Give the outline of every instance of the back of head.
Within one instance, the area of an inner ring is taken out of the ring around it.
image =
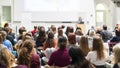
[[[74,65],[74,68],[94,68],[91,66],[93,65],[89,63],[91,62],[88,62],[85,58],[83,51],[79,48],[75,46],[73,48],[72,46],[69,50],[69,54],[72,59],[72,65]]]
[[[85,59],[85,57],[83,52],[79,47],[73,46],[75,47],[70,47],[69,52],[69,54],[72,59],[72,63],[83,62],[81,61]]]
[[[30,68],[30,53],[28,52],[29,50],[25,47],[24,47],[20,49],[19,55],[17,61],[19,66],[20,65],[25,65],[29,68]]]
[[[4,25],[4,28],[9,26],[8,22],[7,24],[6,22]]]
[[[6,38],[6,34],[7,35],[5,31],[0,31],[0,33],[3,39],[3,42]]]
[[[35,42],[32,40],[25,40],[23,43],[21,48],[25,48],[23,47],[27,48],[29,53],[31,53],[35,45]]]
[[[27,32],[26,31],[25,27],[20,27],[19,30],[19,34],[22,34],[23,32]]]
[[[1,49],[0,52],[0,63],[3,65],[5,65],[9,68],[11,68],[11,66],[15,60],[15,59],[11,52],[9,52],[9,50],[5,47]]]
[[[58,40],[58,46],[61,48],[59,49],[63,49],[66,48],[67,42],[67,41],[66,37],[62,36],[60,36]]]
[[[103,25],[103,30],[107,30],[107,25]]]
[[[68,40],[70,44],[76,44],[76,35],[73,33],[69,33],[68,36]]]
[[[48,31],[48,38],[53,39],[54,38],[54,34],[51,30],[49,33]]]
[[[89,37],[90,35],[91,37],[95,35],[95,32],[92,28],[89,33]]]

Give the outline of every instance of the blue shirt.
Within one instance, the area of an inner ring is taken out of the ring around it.
[[[8,50],[12,52],[12,43],[8,40],[4,40],[3,44],[8,48]]]

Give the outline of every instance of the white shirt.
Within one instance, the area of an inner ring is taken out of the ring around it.
[[[90,61],[92,63],[98,66],[103,65],[105,65],[105,63],[107,60],[108,55],[105,51],[105,58],[101,59],[103,60],[98,60],[97,57],[97,52],[95,51],[90,51],[86,57],[86,59]]]

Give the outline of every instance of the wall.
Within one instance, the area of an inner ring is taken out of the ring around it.
[[[66,11],[65,12],[61,11],[56,11],[58,12],[54,11],[49,12],[51,11],[46,12],[48,11],[43,12],[39,11],[26,11],[24,7],[25,6],[24,4],[24,0],[14,0],[14,19],[13,17],[14,22],[20,22],[20,21],[25,24],[27,21],[27,24],[30,24],[32,20],[33,21],[78,21],[78,17],[82,17],[85,22],[85,23],[89,28],[91,25],[95,25],[95,16],[94,1],[92,0],[78,0],[80,4],[77,6],[79,6],[78,10],[79,8],[79,11],[68,11],[70,12]],[[27,19],[27,17],[29,17],[29,20],[25,20]],[[26,16],[27,14],[28,16]],[[26,17],[24,17],[25,15]],[[39,22],[38,24],[40,24]]]
[[[94,0],[95,2],[95,6],[98,4],[103,4],[105,6],[106,10],[106,25],[110,28],[108,29],[113,29],[115,25],[116,19],[116,18],[115,14],[116,16],[115,11],[116,13],[115,8],[116,6],[114,4],[111,0]]]
[[[116,17],[117,23],[119,23],[120,25],[120,7],[116,7]]]

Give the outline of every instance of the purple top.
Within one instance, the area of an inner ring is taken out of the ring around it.
[[[31,57],[31,63],[30,68],[41,68],[40,65],[41,67],[40,63],[40,59],[39,55],[35,54],[32,54]]]
[[[52,55],[51,55],[49,60],[48,65],[53,66],[65,67],[66,66],[70,64],[70,58],[68,53],[68,49],[66,48],[62,50],[60,49],[52,53]]]

